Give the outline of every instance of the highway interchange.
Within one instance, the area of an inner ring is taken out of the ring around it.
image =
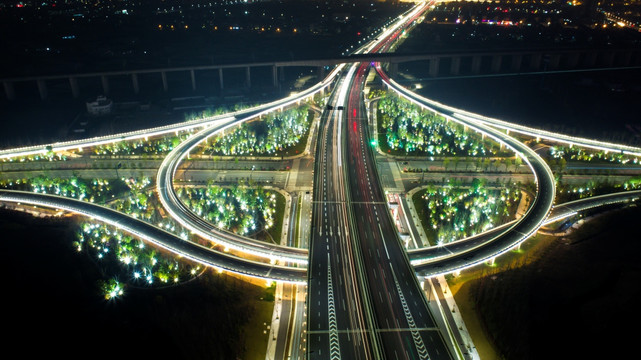
[[[252,260],[189,242],[154,226],[100,205],[56,196],[0,189],[0,202],[21,203],[61,209],[84,215],[107,223],[184,257],[214,268],[249,276],[298,284],[307,283],[307,357],[315,359],[359,359],[400,358],[435,359],[456,357],[452,346],[434,321],[417,278],[451,273],[489,260],[517,246],[543,226],[589,208],[639,198],[639,191],[605,195],[553,207],[556,190],[554,177],[548,165],[536,152],[508,134],[512,131],[560,142],[640,156],[641,149],[554,134],[503,122],[449,107],[419,96],[390,80],[378,63],[374,68],[390,89],[413,102],[494,139],[514,151],[533,172],[537,189],[535,196],[524,216],[513,222],[474,237],[442,246],[406,251],[391,220],[369,138],[363,90],[370,63],[339,66],[326,78],[306,91],[266,105],[199,121],[84,140],[0,151],[0,157],[9,158],[54,151],[73,150],[107,143],[153,136],[184,130],[201,128],[167,155],[159,165],[156,180],[159,199],[171,216],[189,230],[215,243],[265,261]],[[198,217],[179,200],[175,192],[174,180],[181,164],[194,148],[211,136],[272,111],[277,111],[331,88],[329,106],[322,114],[315,153],[312,216],[309,248],[278,245],[259,242],[220,230]],[[400,30],[409,26],[430,6],[424,3],[412,9],[375,39],[359,48],[356,53],[385,51],[398,36]]]

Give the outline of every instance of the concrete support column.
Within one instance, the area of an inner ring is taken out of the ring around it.
[[[224,89],[223,69],[223,68],[222,67],[218,69],[219,81],[219,86],[221,90]]]
[[[479,74],[481,66],[482,58],[481,56],[473,56],[472,59],[472,63],[471,70],[473,74]]]
[[[274,87],[278,87],[278,67],[275,65],[273,65],[272,68],[272,75],[273,85]]]
[[[603,54],[603,63],[608,67],[612,67],[614,63],[615,52],[607,52]]]
[[[251,79],[250,66],[246,67],[245,76],[246,74],[246,79],[245,83],[247,88],[251,88]]]
[[[624,52],[619,54],[620,64],[620,66],[630,66],[631,62],[632,54],[630,51],[626,51]]]
[[[459,75],[460,70],[461,58],[459,57],[454,57],[451,59],[450,74],[455,75]]]
[[[192,85],[192,90],[195,91],[196,89],[196,85],[195,72],[192,68],[192,70],[190,70],[191,81]]]
[[[597,57],[597,53],[593,51],[592,52],[586,53],[585,56],[584,62],[586,67],[590,68],[594,67]]]
[[[492,58],[491,67],[491,71],[492,73],[496,73],[500,72],[501,67],[502,63],[502,55],[498,54],[500,55],[494,55]]]
[[[430,59],[429,66],[429,75],[430,77],[434,77],[438,76],[439,72],[439,65],[440,59],[438,58],[432,58],[434,59]]]
[[[14,88],[13,83],[8,81],[4,81],[3,84],[4,89],[5,93],[7,99],[11,101],[15,100],[15,92]]]
[[[47,88],[45,80],[41,79],[38,79],[37,81],[37,85],[39,93],[41,100],[45,100],[47,97]]]
[[[77,79],[76,77],[69,77],[69,81],[72,93],[73,98],[78,98],[79,96],[79,88],[78,84]]]
[[[576,68],[579,62],[579,58],[580,54],[578,53],[572,53],[568,55],[568,68],[572,69]]]
[[[641,52],[637,51],[636,51],[631,55],[633,56],[632,60],[629,65],[641,65]]]
[[[560,55],[558,54],[552,54],[549,59],[548,70],[555,70],[559,68],[560,60]]]
[[[164,93],[168,91],[168,84],[166,74],[167,73],[163,71],[162,73],[161,71],[161,76]]]
[[[511,70],[515,72],[520,72],[522,63],[522,54],[514,54],[512,57],[512,59]]]
[[[395,77],[398,73],[398,63],[391,62],[390,64],[389,62],[389,75],[391,78]]]
[[[530,61],[530,69],[533,70],[539,70],[540,68],[542,56],[541,53],[533,53],[535,54],[531,54]]]
[[[110,88],[109,87],[109,81],[107,76],[106,75],[102,75],[101,77],[101,81],[104,95],[108,95],[109,93]]]
[[[132,79],[132,83],[133,89],[135,94],[139,94],[140,91],[138,77],[136,73],[132,73],[131,75]]]

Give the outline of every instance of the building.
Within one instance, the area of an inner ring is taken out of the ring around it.
[[[98,116],[111,114],[113,107],[113,101],[101,95],[97,97],[95,101],[91,101],[86,103],[87,110],[90,115]]]

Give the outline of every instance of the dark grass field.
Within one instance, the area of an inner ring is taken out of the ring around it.
[[[78,253],[72,248],[74,220],[55,220],[37,219],[28,215],[2,210],[0,214],[0,252],[3,256],[0,267],[3,277],[2,301],[4,334],[0,341],[5,351],[27,358],[103,359],[124,358],[230,359],[243,358],[246,338],[243,327],[255,315],[257,300],[263,296],[264,289],[224,275],[206,273],[194,281],[175,287],[155,290],[127,287],[123,298],[107,301],[99,291],[98,281],[108,279],[86,254]]]
[[[631,208],[610,212],[584,224],[582,228],[566,238],[552,243],[541,258],[529,265],[489,275],[471,283],[469,293],[476,306],[477,313],[500,353],[507,359],[616,359],[635,352],[635,345],[638,340],[637,327],[641,320],[639,301],[641,294],[641,264],[638,259],[641,249],[638,233],[638,221],[641,217],[641,208]]]

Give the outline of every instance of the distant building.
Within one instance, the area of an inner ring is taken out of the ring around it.
[[[113,107],[113,101],[101,95],[97,97],[95,101],[87,102],[86,105],[88,113],[92,115],[98,116],[111,114]]]

